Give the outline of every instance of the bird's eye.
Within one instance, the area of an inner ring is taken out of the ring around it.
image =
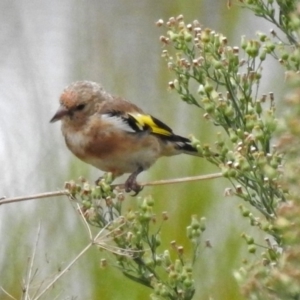
[[[85,105],[86,104],[81,104],[77,106],[76,109],[77,110],[79,111],[84,109]]]

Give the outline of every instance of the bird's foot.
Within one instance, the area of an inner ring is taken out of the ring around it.
[[[138,184],[136,180],[136,174],[131,174],[126,181],[124,185],[125,187],[125,191],[128,193],[132,191],[135,193],[131,196],[135,196],[139,194],[139,192],[144,188]]]

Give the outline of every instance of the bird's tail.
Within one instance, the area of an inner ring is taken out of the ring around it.
[[[186,138],[178,135],[172,134],[173,135],[161,137],[163,141],[164,147],[163,146],[164,151],[163,155],[168,156],[170,156],[178,154],[183,153],[196,156],[203,156],[201,149],[198,150],[197,143],[196,143],[191,139]]]
[[[201,153],[197,151],[197,146],[193,144],[191,140],[187,138],[181,136],[175,135],[172,136],[172,141],[175,145],[176,150],[180,151],[180,152],[192,155],[197,155],[201,156]]]
[[[182,153],[190,155],[192,155],[200,157],[214,157],[218,156],[217,154],[210,150],[211,149],[207,146],[201,146],[200,142],[192,136],[190,138],[186,138],[178,135],[174,135],[169,139],[175,146],[175,150],[176,148],[177,153]]]

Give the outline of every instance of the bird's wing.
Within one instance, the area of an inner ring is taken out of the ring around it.
[[[105,102],[100,108],[99,112],[105,120],[112,123],[116,127],[124,131],[131,133],[147,133],[152,134],[157,136],[166,142],[172,142],[175,148],[182,151],[186,151],[188,153],[194,153],[198,151],[191,145],[191,141],[187,138],[174,134],[171,128],[164,123],[158,119],[148,114],[143,113],[143,111],[135,105],[121,98],[114,98],[114,100]]]
[[[116,127],[127,132],[137,133],[146,132],[158,135],[162,137],[172,137],[173,133],[170,127],[169,127],[159,120],[155,118],[150,115],[139,113],[127,113],[120,111],[115,110],[111,110],[101,114],[102,119],[106,121],[111,123]]]
[[[98,111],[106,120],[112,122],[119,128],[129,132],[147,132],[159,135],[165,137],[172,136],[173,132],[171,128],[159,120],[148,114],[144,114],[142,110],[134,104],[121,98],[115,97],[111,100],[101,103]]]
[[[169,141],[177,151],[184,152],[190,154],[194,154],[198,153],[196,148],[192,145],[191,141],[187,138],[177,135],[173,133],[172,129],[158,119],[150,115],[131,113],[129,113],[126,119],[127,123],[129,124],[131,128],[138,132],[148,131],[150,133],[160,137],[160,139],[166,142],[167,145]],[[168,152],[174,154],[175,152],[169,149],[166,154],[168,156]]]
[[[172,129],[162,122],[156,118],[150,115],[143,114],[137,113],[128,113],[127,116],[127,120],[128,124],[138,132],[147,131],[154,134],[164,137],[169,137],[173,135],[173,133]]]

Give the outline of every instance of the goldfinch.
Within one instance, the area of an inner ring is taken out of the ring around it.
[[[66,87],[60,97],[60,106],[50,122],[52,123],[61,120],[61,128],[67,146],[72,153],[83,161],[103,171],[112,173],[114,178],[126,173],[131,173],[125,183],[125,192],[133,191],[137,194],[141,189],[136,180],[138,174],[147,169],[161,156],[171,156],[183,153],[200,156],[196,148],[192,146],[191,141],[187,138],[174,134],[171,128],[151,115],[145,113],[137,106],[119,97],[113,96],[105,91],[99,84],[89,81],[77,81]]]

